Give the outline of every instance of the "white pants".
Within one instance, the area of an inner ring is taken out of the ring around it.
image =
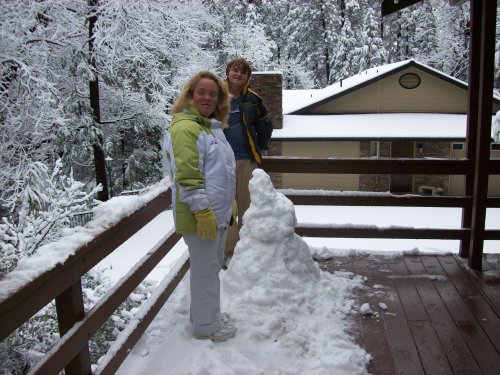
[[[227,230],[218,229],[215,240],[204,240],[195,234],[189,235],[184,235],[183,238],[188,247],[190,258],[190,267],[191,319],[193,326],[193,336],[208,336],[224,327],[221,320],[220,297],[220,284],[219,273],[223,264],[224,258],[224,248],[227,236]]]

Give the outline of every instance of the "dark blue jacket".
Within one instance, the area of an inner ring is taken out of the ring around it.
[[[246,85],[243,90],[240,106],[240,110],[241,122],[245,128],[247,137],[245,137],[250,154],[260,167],[262,163],[262,150],[267,150],[268,145],[273,131],[272,122],[269,116],[267,109],[263,103],[262,99]]]

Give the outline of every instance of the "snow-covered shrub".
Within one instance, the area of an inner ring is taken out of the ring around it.
[[[24,324],[3,341],[0,345],[0,361],[3,363],[2,367],[3,374],[24,374],[56,343],[59,338],[55,307],[55,303],[53,302],[43,308]]]
[[[16,265],[20,258],[30,256],[42,245],[56,240],[60,237],[62,228],[69,226],[69,219],[72,214],[84,209],[92,202],[92,198],[101,187],[95,188],[89,192],[85,191],[83,184],[73,179],[72,175],[66,176],[62,174],[62,163],[58,159],[51,174],[45,165],[41,163],[33,163],[21,182],[24,188],[17,214],[12,214],[9,218],[3,217],[0,226],[0,237],[2,241],[0,249],[0,256],[2,265],[0,269],[0,276],[10,272]]]
[[[55,303],[52,302],[41,310],[14,332],[0,344],[0,361],[2,365],[2,374],[14,375],[27,373],[32,366],[59,340],[59,334]],[[118,335],[127,325],[141,305],[151,294],[154,285],[144,280],[136,289],[119,307],[105,323],[92,337],[89,342],[89,347],[92,364],[97,364],[100,358],[105,355],[112,342],[116,339]],[[92,270],[82,277],[82,284],[83,298],[85,311],[89,311],[112,286],[110,280],[104,276],[101,270]]]

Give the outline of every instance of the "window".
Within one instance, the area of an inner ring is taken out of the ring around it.
[[[378,157],[379,155],[379,142],[377,141],[371,141],[370,144],[370,157]]]
[[[455,151],[460,151],[464,150],[465,145],[463,144],[465,143],[452,143],[452,150]]]
[[[421,83],[421,79],[417,74],[413,73],[406,73],[402,75],[401,75],[399,79],[399,83],[403,88],[408,89],[413,89],[417,88],[420,84]]]

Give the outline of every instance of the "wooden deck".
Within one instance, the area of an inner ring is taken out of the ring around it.
[[[352,333],[356,340],[373,358],[368,368],[371,375],[414,374],[500,374],[500,257],[496,255],[485,256],[483,271],[479,273],[471,271],[463,260],[453,255],[418,255],[388,256],[368,254],[333,258],[327,261],[319,261],[320,267],[326,271],[346,270],[366,277],[365,286],[356,291],[358,306],[368,303],[374,315],[359,314],[355,319]]]

